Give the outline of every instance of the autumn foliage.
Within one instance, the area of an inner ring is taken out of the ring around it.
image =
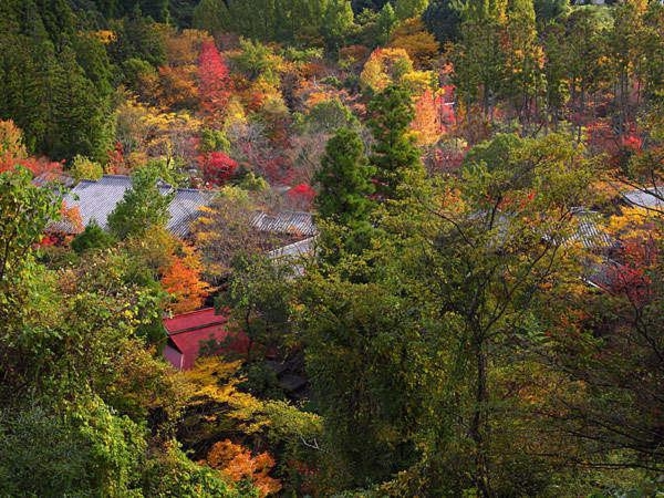
[[[201,112],[211,125],[220,125],[223,120],[228,103],[232,90],[232,84],[229,75],[228,69],[222,57],[219,53],[213,42],[207,41],[202,44],[199,60],[198,74],[199,94]]]
[[[202,264],[198,256],[191,247],[182,245],[182,256],[174,255],[169,262],[162,270],[163,276],[161,281],[162,287],[173,297],[173,302],[169,307],[172,312],[177,314],[195,310],[200,308],[211,289],[209,285],[201,279]]]
[[[223,152],[211,152],[200,155],[198,159],[200,169],[203,177],[203,181],[208,185],[213,186],[222,186],[227,183],[229,179],[233,176],[239,164]]]
[[[11,120],[0,120],[0,173],[10,170],[17,166],[21,166],[26,168],[31,171],[34,176],[44,173],[62,173],[62,163],[51,161],[45,158],[38,158],[29,156],[23,141],[23,134],[20,128]]]
[[[206,461],[208,465],[218,470],[225,476],[234,482],[239,482],[243,480],[250,480],[254,487],[258,489],[261,497],[276,493],[281,489],[281,483],[276,479],[268,476],[275,464],[273,457],[266,452],[253,456],[249,450],[228,440],[223,440],[215,444],[208,454]]]
[[[288,197],[296,209],[305,210],[309,210],[316,194],[314,189],[309,185],[305,183],[302,183],[295,186],[288,191]]]

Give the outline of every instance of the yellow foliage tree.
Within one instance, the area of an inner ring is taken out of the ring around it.
[[[402,48],[377,48],[371,55],[366,63],[360,76],[360,82],[362,86],[376,92],[380,92],[390,85],[401,83],[408,87],[414,95],[419,95],[432,86],[433,73],[424,71],[415,71],[410,55]]]

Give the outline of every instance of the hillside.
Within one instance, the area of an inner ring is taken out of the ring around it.
[[[658,496],[664,492],[664,9],[660,1],[570,2],[566,0],[4,0],[0,4],[0,420],[0,496],[221,497],[305,496],[404,497],[580,497]]]

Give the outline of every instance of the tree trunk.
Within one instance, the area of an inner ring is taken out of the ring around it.
[[[474,351],[476,363],[476,381],[475,404],[472,422],[470,430],[470,434],[475,446],[475,482],[478,494],[484,498],[490,498],[494,496],[490,486],[490,472],[488,466],[488,446],[487,435],[488,421],[487,412],[488,398],[487,375],[487,355],[484,342],[480,334],[475,334],[474,343]]]

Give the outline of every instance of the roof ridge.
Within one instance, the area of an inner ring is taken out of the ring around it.
[[[204,329],[209,328],[213,326],[225,324],[227,323],[227,319],[224,318],[223,320],[219,320],[212,322],[208,322],[201,324],[189,326],[189,327],[172,331],[171,331],[166,327],[167,332],[169,337],[170,337],[186,333]]]
[[[126,178],[127,179],[131,179],[131,176],[129,175],[106,174],[105,174],[100,178],[100,180],[106,178],[115,178],[122,179]],[[100,181],[98,180],[89,180],[92,181]]]
[[[186,315],[190,315],[198,313],[206,312],[212,310],[216,311],[214,307],[207,307],[196,310],[194,310],[177,314],[173,318],[182,316]],[[218,316],[222,316],[224,315],[220,315]]]

